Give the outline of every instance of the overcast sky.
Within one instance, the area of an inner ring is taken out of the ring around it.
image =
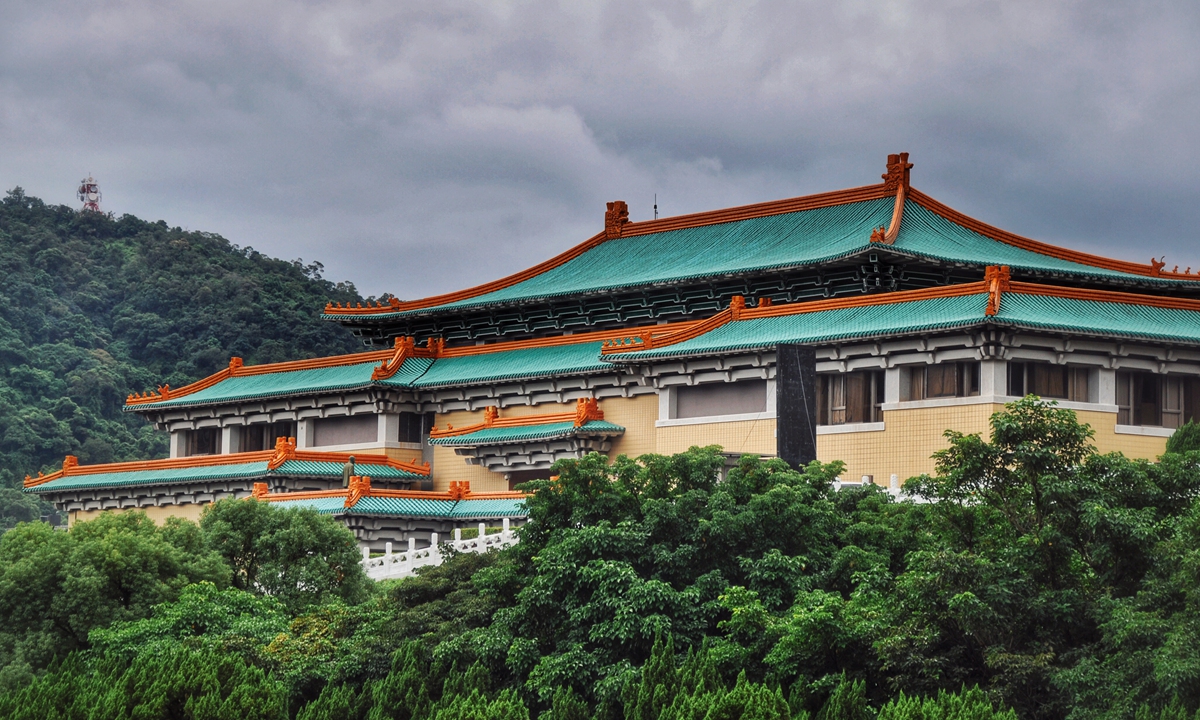
[[[602,228],[604,201],[626,199],[634,221],[651,218],[654,193],[665,216],[880,182],[888,152],[910,151],[914,186],[979,219],[1047,242],[1139,261],[1166,254],[1168,265],[1200,265],[1200,2],[908,1],[796,2],[405,2],[391,0],[333,2],[0,0],[0,185],[74,207],[77,181],[91,172],[101,184],[105,210],[213,232],[279,257],[321,261],[330,279],[353,281],[364,294],[390,292],[407,299],[461,288],[519,270],[583,240]]]

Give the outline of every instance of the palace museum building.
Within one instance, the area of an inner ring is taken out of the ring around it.
[[[109,509],[141,508],[157,520],[173,515],[197,519],[205,505],[228,496],[312,507],[342,519],[366,548],[482,523],[523,521],[522,481],[550,477],[555,461],[596,452],[609,455],[673,454],[693,446],[720,445],[732,462],[747,453],[803,464],[811,459],[845,461],[844,481],[892,485],[934,468],[930,455],[945,446],[944,430],[987,433],[990,415],[1027,393],[1056,400],[1094,428],[1096,449],[1153,459],[1176,428],[1200,412],[1200,276],[1153,260],[1146,265],[1101,257],[1017,236],[961,214],[910,186],[907,154],[889,156],[883,182],[853,189],[643,222],[630,222],[625,202],[608,203],[601,232],[557,256],[509,277],[441,296],[352,307],[327,304],[323,317],[348,327],[370,349],[358,354],[253,366],[233,357],[227,368],[194,384],[128,397],[127,408],[170,435],[170,458],[84,467],[68,456],[59,472],[27,479],[26,486],[78,521]]]

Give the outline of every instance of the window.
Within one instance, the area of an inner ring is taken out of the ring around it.
[[[911,368],[906,371],[907,387],[902,394],[904,400],[918,400],[936,398],[978,396],[980,392],[980,363],[976,361],[943,363]]]
[[[1009,362],[1008,367],[1008,396],[1024,396],[1030,394],[1044,398],[1061,399],[1079,402],[1089,402],[1089,380],[1091,372],[1088,368],[1037,362]]]
[[[313,441],[314,446],[330,446],[352,444],[376,443],[378,439],[378,415],[365,415],[322,419],[314,420]]]
[[[424,414],[404,412],[399,414],[399,425],[397,441],[403,443],[421,444],[425,434],[433,424],[433,414]]]
[[[192,456],[221,454],[221,430],[217,428],[202,428],[188,432],[188,446],[187,455]]]
[[[1116,376],[1116,403],[1118,407],[1118,424],[1177,428],[1197,415],[1197,403],[1200,398],[1200,379],[1169,375],[1159,375],[1148,372],[1128,371],[1117,371]]]
[[[740,382],[716,383],[676,388],[675,418],[686,418],[755,413],[762,413],[766,411],[767,381],[738,381]]]
[[[254,424],[246,426],[241,429],[241,441],[240,448],[242,452],[250,452],[274,449],[277,438],[296,437],[296,423],[291,421],[280,421],[282,422]]]
[[[818,375],[818,425],[836,425],[852,423],[883,422],[881,407],[884,397],[884,372],[879,370]]]

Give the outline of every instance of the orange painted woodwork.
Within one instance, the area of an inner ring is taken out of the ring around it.
[[[997,315],[1001,307],[1002,293],[1009,290],[1010,280],[1010,268],[1006,266],[987,266],[985,273],[985,283],[988,289],[989,297],[984,315],[991,316]]]

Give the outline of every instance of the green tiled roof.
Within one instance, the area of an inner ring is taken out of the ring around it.
[[[1200,312],[1185,310],[1142,306],[1123,303],[1102,302],[1033,295],[1006,293],[1002,299],[1000,312],[991,320],[1023,327],[1140,339],[1200,344]]]
[[[33,493],[75,489],[168,484],[185,482],[245,479],[249,480],[263,477],[269,474],[266,461],[248,463],[178,468],[142,470],[69,476],[62,477],[26,490]]]
[[[425,388],[450,385],[493,382],[524,378],[554,376],[611,371],[611,367],[599,359],[602,343],[594,342],[549,347],[521,349],[501,352],[439,359],[424,373],[409,383],[412,387]],[[387,384],[404,384],[391,379]]]
[[[280,507],[310,507],[322,514],[341,515],[345,514],[387,516],[442,518],[452,518],[458,520],[478,519],[482,520],[507,517],[525,517],[527,513],[523,500],[512,499],[451,500],[412,498],[365,497],[349,508],[344,507],[344,500],[338,497],[296,500],[277,500],[272,503]]]
[[[821,208],[609,240],[558,266],[506,288],[434,307],[369,315],[374,319],[383,319],[642,286],[818,264],[881,246],[870,244],[872,229],[890,224],[895,199],[890,197]],[[905,206],[900,232],[891,250],[910,255],[981,266],[1006,264],[1017,269],[1085,277],[1135,280],[1141,283],[1179,285],[1179,280],[1134,275],[1057,258],[997,241],[951,221],[909,200]],[[331,314],[325,318],[349,322],[359,316]]]
[[[393,377],[379,381],[371,381],[371,374],[378,361],[337,367],[289,371],[267,374],[229,378],[198,392],[170,400],[128,406],[125,411],[138,412],[173,407],[208,405],[267,398],[352,390],[374,386],[428,388],[452,385],[484,383],[527,378],[606,372],[610,372],[613,366],[599,359],[601,342],[590,342],[570,345],[521,349],[433,360],[422,358],[408,358]]]
[[[990,317],[985,315],[988,294],[983,294],[874,305],[730,322],[696,338],[672,346],[607,356],[613,362],[630,362],[770,348],[782,343],[811,343],[885,335],[893,335],[993,323],[1022,328],[1051,330],[1137,339],[1181,342],[1200,344],[1200,312],[1111,302],[1091,301],[1010,292],[1003,294],[999,314]]]
[[[893,304],[882,304],[731,322],[698,337],[675,345],[644,351],[611,355],[606,358],[615,362],[641,360],[773,347],[780,343],[810,343],[830,340],[941,329],[977,324],[983,320],[988,294],[932,299]]]
[[[275,470],[269,470],[267,461],[218,465],[204,465],[187,468],[170,468],[76,475],[68,475],[28,489],[27,492],[38,493],[77,489],[158,485],[200,481],[241,480],[249,481],[273,477],[310,477],[341,478],[343,467],[342,463],[288,460]],[[358,473],[383,480],[394,479],[423,479],[427,477],[387,465],[359,462],[356,466]]]
[[[343,464],[336,462],[297,460],[287,460],[276,470],[271,474],[285,476],[340,477],[343,469]],[[387,479],[427,479],[427,476],[402,469],[383,464],[374,464],[360,461],[361,455],[356,461],[356,473],[374,478]]]
[[[608,436],[624,434],[624,428],[609,422],[592,420],[577,428],[573,422],[554,423],[513,427],[489,428],[461,435],[429,439],[430,444],[449,446],[473,446],[496,445],[543,441],[580,436],[599,435]]]

